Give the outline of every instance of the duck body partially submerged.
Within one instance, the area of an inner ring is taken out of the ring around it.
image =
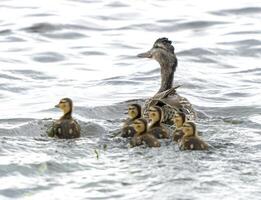
[[[52,125],[48,131],[48,136],[51,137],[56,137],[62,139],[68,139],[79,138],[81,129],[79,124],[76,120],[72,118],[72,108],[73,104],[71,99],[67,98],[64,98],[60,100],[59,104],[54,107],[60,108],[63,111],[64,115],[59,119],[54,121]]]
[[[196,125],[195,123],[191,121],[188,121],[183,124],[183,131],[184,135],[180,141],[179,142],[179,146],[180,150],[208,150],[209,146],[209,145],[202,140],[198,135],[197,132]]]
[[[141,117],[141,106],[138,104],[130,104],[128,107],[128,117],[125,121],[121,130],[121,137],[126,138],[133,137],[135,135],[135,131],[132,125],[135,120]]]

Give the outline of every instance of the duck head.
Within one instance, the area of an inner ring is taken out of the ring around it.
[[[128,114],[129,118],[133,120],[141,117],[141,106],[138,104],[130,104],[128,107]]]
[[[148,115],[150,124],[151,126],[156,125],[160,125],[162,118],[162,111],[160,107],[156,106],[151,106],[149,109]]]
[[[143,134],[143,133],[147,132],[147,121],[145,119],[141,118],[137,119],[133,122],[133,125],[132,125],[135,130],[136,134],[139,135]]]
[[[186,115],[182,112],[176,112],[173,118],[173,121],[176,127],[177,128],[181,128],[185,122],[186,120]]]
[[[147,52],[138,54],[137,56],[141,58],[150,58],[155,60],[160,64],[161,68],[161,87],[158,93],[166,90],[171,88],[173,83],[174,77],[174,73],[176,69],[177,65],[177,60],[176,56],[174,52],[174,46],[173,46],[171,41],[164,37],[158,39],[154,42],[153,47],[148,51]]]
[[[69,115],[71,116],[72,112],[73,103],[71,99],[69,98],[65,98],[61,99],[57,105],[55,105],[56,108],[60,108],[64,114],[64,116]]]
[[[188,121],[184,123],[183,126],[182,131],[184,132],[184,136],[186,137],[197,136],[196,124],[194,122]]]

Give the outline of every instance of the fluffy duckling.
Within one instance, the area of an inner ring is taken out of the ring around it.
[[[131,147],[139,146],[143,144],[145,144],[149,147],[159,147],[161,146],[159,141],[152,135],[148,133],[147,132],[147,122],[145,119],[141,118],[138,119],[137,119],[133,122],[133,126],[136,132],[134,136],[131,140],[130,143]]]
[[[161,108],[157,106],[151,106],[149,109],[148,115],[149,119],[149,126],[148,133],[152,134],[155,137],[159,139],[162,139],[169,138],[169,135],[165,128],[162,126],[161,122],[163,114]]]
[[[196,125],[194,122],[188,121],[183,124],[183,129],[184,135],[179,144],[180,149],[183,150],[206,150],[208,149],[208,145],[202,140],[201,140],[197,134]]]
[[[182,112],[176,112],[173,118],[173,121],[175,125],[175,129],[173,135],[173,139],[175,142],[179,142],[182,138],[184,134],[182,130],[183,126],[184,122],[185,124],[186,119],[186,115]]]
[[[69,98],[64,98],[60,100],[60,102],[54,107],[62,109],[63,115],[60,119],[55,121],[52,126],[50,130],[48,132],[48,136],[51,137],[57,137],[63,139],[69,139],[76,138],[80,137],[80,126],[77,122],[77,121],[72,118],[72,114],[73,104],[72,100]]]
[[[127,138],[128,137],[133,137],[135,133],[135,131],[133,127],[131,126],[135,120],[141,117],[141,106],[138,104],[130,104],[128,107],[128,119],[124,122],[123,127],[121,131],[121,137]]]

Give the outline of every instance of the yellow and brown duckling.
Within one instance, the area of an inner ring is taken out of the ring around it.
[[[59,119],[54,122],[52,126],[48,132],[48,136],[51,137],[57,137],[63,139],[68,139],[79,138],[80,136],[80,126],[77,121],[72,118],[73,103],[71,99],[69,98],[64,98],[60,100],[60,102],[54,107],[62,109],[63,115],[60,119]]]
[[[183,129],[184,135],[180,141],[179,144],[180,149],[183,150],[207,150],[208,148],[208,144],[206,144],[202,139],[201,140],[197,134],[196,125],[194,122],[188,121],[183,124]]]
[[[162,126],[161,122],[163,114],[161,108],[157,106],[151,106],[149,109],[148,115],[149,119],[149,124],[148,133],[152,134],[155,137],[159,139],[164,139],[169,138],[169,134],[166,129]]]
[[[138,119],[137,119],[133,122],[133,126],[135,130],[135,134],[133,138],[131,139],[130,143],[131,147],[139,146],[145,144],[149,147],[159,147],[161,146],[159,141],[152,135],[148,133],[147,132],[147,122],[145,119],[141,118]]]
[[[123,127],[121,131],[121,136],[126,138],[127,137],[133,137],[135,133],[135,131],[132,125],[134,121],[135,120],[141,117],[141,106],[138,104],[130,104],[128,107],[128,119],[124,122]]]
[[[183,124],[185,123],[186,119],[186,115],[182,112],[176,112],[173,118],[173,121],[175,125],[175,129],[173,135],[173,139],[175,142],[179,142],[182,138],[184,134],[182,128],[183,130]]]

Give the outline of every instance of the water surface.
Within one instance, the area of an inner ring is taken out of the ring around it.
[[[2,0],[0,4],[0,108],[1,112],[0,123],[0,199],[7,199],[127,199],[187,199],[260,199],[261,177],[260,169],[261,163],[261,122],[261,101],[260,74],[261,40],[260,33],[261,3],[257,1],[221,1],[217,2],[164,0],[143,1],[83,0],[49,0],[41,1],[23,0]],[[183,84],[178,93],[188,98],[199,113],[198,128],[205,140],[214,147],[209,152],[180,152],[176,146],[166,140],[160,149],[128,148],[127,142],[119,138],[112,137],[115,130],[120,127],[129,100],[136,99],[141,103],[159,89],[159,65],[154,61],[135,58],[137,54],[149,49],[158,37],[168,37],[174,44],[179,63],[175,76],[175,84]],[[79,120],[83,129],[82,138],[68,141],[46,138],[45,130],[51,119],[59,118],[60,112],[53,107],[63,97],[70,97],[74,100],[75,108],[74,117]]]

